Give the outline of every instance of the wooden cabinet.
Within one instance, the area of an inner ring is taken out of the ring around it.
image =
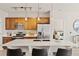
[[[21,17],[15,19],[15,20],[17,24],[24,24],[25,22],[25,18],[19,18]]]
[[[24,20],[26,19],[22,18],[18,18],[14,17],[16,18],[6,18],[5,21],[5,29],[8,30],[15,30],[16,28],[16,24],[21,24],[19,23],[24,24]]]
[[[49,24],[50,22],[50,21],[49,17],[40,17],[39,21],[38,19],[37,22],[39,24]]]
[[[3,44],[7,43],[11,41],[12,41],[12,37],[3,37]]]
[[[6,18],[5,23],[5,28],[6,30],[10,29],[10,19]]]
[[[11,27],[11,30],[15,30],[16,28],[15,24],[16,24],[15,20],[16,21],[13,17],[13,19],[11,19],[11,25],[10,23]]]
[[[16,24],[23,24],[24,31],[25,30],[27,29],[25,28],[27,25],[26,26],[27,22],[25,19],[26,18],[17,18],[16,20]]]
[[[26,20],[25,22],[25,18],[21,18],[15,17],[14,18],[12,17],[10,18],[6,18],[5,21],[5,29],[8,30],[16,30],[16,24],[23,24],[25,27]]]
[[[50,22],[50,21],[49,17],[40,17],[40,20],[36,19],[38,18],[28,17],[26,21],[24,17],[10,17],[9,19],[9,17],[5,19],[5,29],[8,30],[16,30],[16,24],[23,24],[24,30],[36,30],[37,28],[37,24],[49,24]]]
[[[16,29],[15,25],[16,21],[15,23],[15,18],[6,18],[5,23],[5,29],[8,30],[15,30]]]
[[[28,18],[26,26],[27,31],[28,30],[36,30],[37,28],[37,19],[35,18]]]

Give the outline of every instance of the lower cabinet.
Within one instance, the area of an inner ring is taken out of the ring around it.
[[[12,41],[12,37],[3,37],[3,44],[7,43],[11,41]]]

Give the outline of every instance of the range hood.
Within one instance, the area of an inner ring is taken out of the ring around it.
[[[18,23],[16,25],[16,30],[24,30],[24,24]]]

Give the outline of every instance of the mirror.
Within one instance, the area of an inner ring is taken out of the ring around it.
[[[79,32],[79,20],[75,20],[77,21],[74,21],[73,26],[74,30],[77,32]]]

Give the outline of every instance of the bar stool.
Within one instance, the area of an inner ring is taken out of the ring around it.
[[[39,49],[33,48],[32,51],[32,56],[47,56],[48,54],[47,50],[45,49]]]
[[[23,56],[22,50],[20,49],[7,49],[7,56]]]
[[[71,56],[72,54],[72,49],[66,49],[58,48],[56,55],[57,56]]]

